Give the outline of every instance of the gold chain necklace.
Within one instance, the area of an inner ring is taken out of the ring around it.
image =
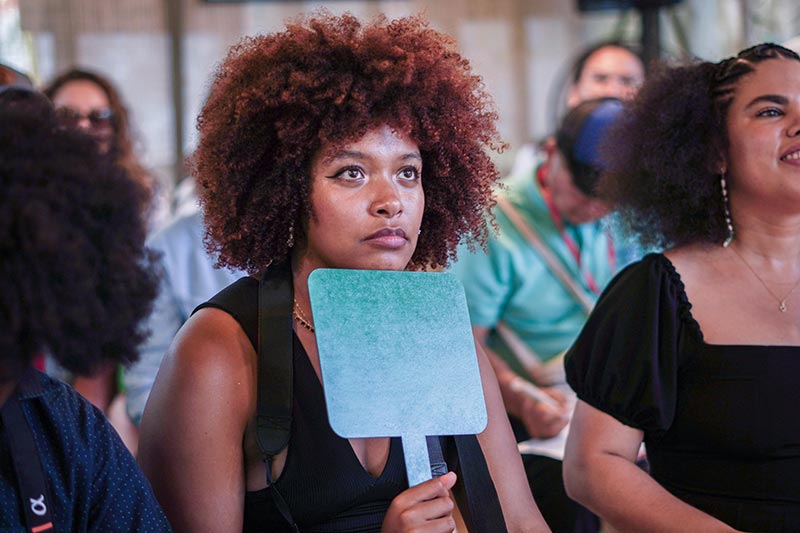
[[[729,248],[741,259],[744,264],[753,274],[774,299],[779,303],[778,307],[781,313],[785,313],[788,309],[786,301],[800,284],[800,279],[797,280],[787,294],[782,298],[775,294],[766,283],[738,251],[733,246]]]
[[[302,310],[295,298],[294,300],[293,313],[293,317],[298,323],[312,333],[314,333],[315,329],[313,323],[305,314]]]

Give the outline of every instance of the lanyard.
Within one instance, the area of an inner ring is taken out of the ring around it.
[[[537,170],[537,179],[542,196],[548,208],[552,220],[560,234],[562,240],[569,250],[575,261],[578,269],[581,273],[585,284],[592,293],[599,295],[601,290],[592,273],[585,269],[582,264],[580,248],[575,240],[566,230],[564,222],[553,201],[552,196],[544,181],[544,174],[546,164],[540,166]],[[607,250],[609,266],[613,273],[616,269],[616,256],[613,243],[611,236],[607,234]]]
[[[28,532],[33,533],[55,532],[49,507],[52,502],[45,476],[31,429],[27,422],[17,395],[35,386],[35,374],[29,370],[20,381],[17,389],[13,391],[0,410],[2,420],[11,450],[12,461],[17,477],[19,495],[23,504]]]

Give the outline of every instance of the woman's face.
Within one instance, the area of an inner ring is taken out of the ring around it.
[[[731,196],[739,202],[755,202],[777,208],[783,203],[795,212],[800,211],[800,108],[800,61],[788,59],[770,59],[757,64],[755,71],[742,78],[736,87],[727,118],[729,148],[726,164],[731,183]]]
[[[584,64],[580,77],[571,87],[568,96],[568,107],[574,107],[585,100],[604,97],[613,97],[625,100],[633,97],[643,82],[645,75],[644,67],[641,60],[634,54],[624,48],[616,46],[604,46],[589,56]]]
[[[74,80],[66,83],[58,89],[53,98],[53,103],[63,119],[96,138],[99,142],[101,151],[105,152],[109,150],[113,133],[113,115],[108,98],[102,88],[89,80]]]
[[[342,145],[328,145],[321,148],[311,161],[311,203],[313,215],[308,222],[306,247],[300,251],[300,260],[309,271],[318,268],[333,268],[401,270],[406,267],[415,249],[424,209],[424,196],[421,178],[422,161],[418,146],[413,140],[387,126],[381,126],[367,131],[359,140]]]

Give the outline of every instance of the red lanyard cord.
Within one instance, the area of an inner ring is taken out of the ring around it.
[[[537,179],[542,196],[548,208],[552,220],[560,234],[562,240],[569,250],[575,261],[576,265],[582,276],[585,284],[592,293],[599,295],[601,290],[594,277],[591,272],[583,268],[581,257],[580,248],[576,241],[566,230],[562,217],[556,208],[549,190],[544,181],[544,174],[547,164],[541,164],[537,171]],[[607,234],[607,250],[609,266],[613,273],[616,269],[616,256],[612,238],[610,234]]]

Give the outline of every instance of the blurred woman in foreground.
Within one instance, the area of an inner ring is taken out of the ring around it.
[[[70,372],[81,376],[105,364],[123,364],[135,360],[143,333],[137,324],[147,315],[157,287],[151,259],[144,249],[145,233],[138,216],[146,195],[121,168],[99,153],[92,139],[57,122],[55,111],[43,95],[18,87],[0,88],[0,276],[3,285],[0,291],[0,458],[0,531],[167,531],[171,530],[141,471],[103,415],[66,385],[31,368],[34,357],[46,352]]]

